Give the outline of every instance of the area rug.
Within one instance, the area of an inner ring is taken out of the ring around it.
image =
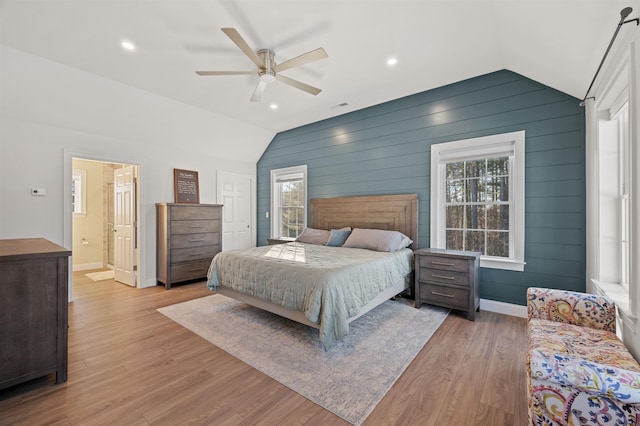
[[[100,281],[104,280],[113,279],[114,277],[114,270],[110,269],[109,270],[85,274],[87,277],[94,281]]]
[[[425,305],[420,309],[413,308],[412,303],[403,299],[389,300],[350,324],[350,333],[331,350],[325,351],[319,341],[318,330],[220,295],[213,295],[157,309],[161,313],[308,399],[355,425],[362,423],[445,319],[449,310]]]

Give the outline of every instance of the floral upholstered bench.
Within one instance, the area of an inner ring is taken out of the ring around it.
[[[598,295],[539,288],[528,288],[527,296],[529,349],[527,356],[527,379],[529,395],[529,425],[640,425],[640,366],[615,334],[616,321],[615,304],[609,299]]]

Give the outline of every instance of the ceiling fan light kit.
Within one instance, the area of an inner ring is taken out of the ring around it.
[[[261,49],[256,52],[250,48],[246,42],[234,28],[222,28],[222,30],[258,68],[257,72],[259,79],[258,84],[250,100],[252,102],[259,102],[262,98],[266,85],[276,80],[315,96],[322,90],[277,73],[295,67],[328,57],[327,53],[323,48],[319,48],[286,61],[280,64],[276,64],[275,59],[275,52],[270,49]],[[244,75],[257,73],[254,71],[195,71],[200,76],[235,75]]]

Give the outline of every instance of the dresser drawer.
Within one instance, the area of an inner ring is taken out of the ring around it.
[[[219,245],[220,241],[220,234],[217,232],[213,233],[207,233],[185,234],[175,234],[170,237],[170,244],[172,249],[188,248],[215,245]]]
[[[433,269],[421,267],[419,271],[419,282],[425,282],[438,283],[468,287],[469,285],[469,276],[467,271],[461,272],[443,270]]]
[[[452,308],[465,310],[469,308],[469,290],[464,288],[442,286],[431,284],[420,283],[420,296],[424,302],[433,304],[446,306]]]
[[[172,220],[170,224],[171,228],[171,234],[184,234],[207,233],[214,232],[219,229],[219,220]]]
[[[438,257],[440,256],[426,256],[422,255],[424,256],[419,256],[418,261],[419,266],[434,269],[444,270],[448,271],[467,272],[468,270],[468,261],[465,259]]]
[[[196,220],[219,219],[221,218],[220,209],[215,207],[189,206],[179,205],[181,206],[172,206],[171,211],[171,220]]]
[[[182,262],[189,262],[201,260],[207,260],[211,261],[215,255],[221,250],[218,244],[214,246],[190,247],[191,248],[173,249],[171,256],[171,265]]]
[[[202,261],[185,263],[173,265],[170,268],[171,281],[175,282],[180,281],[206,277],[211,260],[210,258],[208,261]]]

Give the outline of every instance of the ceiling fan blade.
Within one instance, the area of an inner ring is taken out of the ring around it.
[[[274,69],[278,72],[318,60],[328,57],[328,55],[323,48],[319,48],[301,55],[276,65]]]
[[[254,71],[196,71],[196,74],[203,76],[224,75],[253,75],[257,73]]]
[[[256,52],[252,50],[246,42],[234,28],[220,28],[241,50],[248,57],[260,68],[266,67],[262,60],[257,54]]]
[[[276,75],[276,80],[286,84],[304,91],[315,96],[321,92],[321,89],[308,85],[297,80],[292,79],[279,74]]]
[[[267,83],[263,81],[259,81],[259,82],[251,98],[250,97],[250,102],[260,102],[262,98],[265,89],[267,85]]]

